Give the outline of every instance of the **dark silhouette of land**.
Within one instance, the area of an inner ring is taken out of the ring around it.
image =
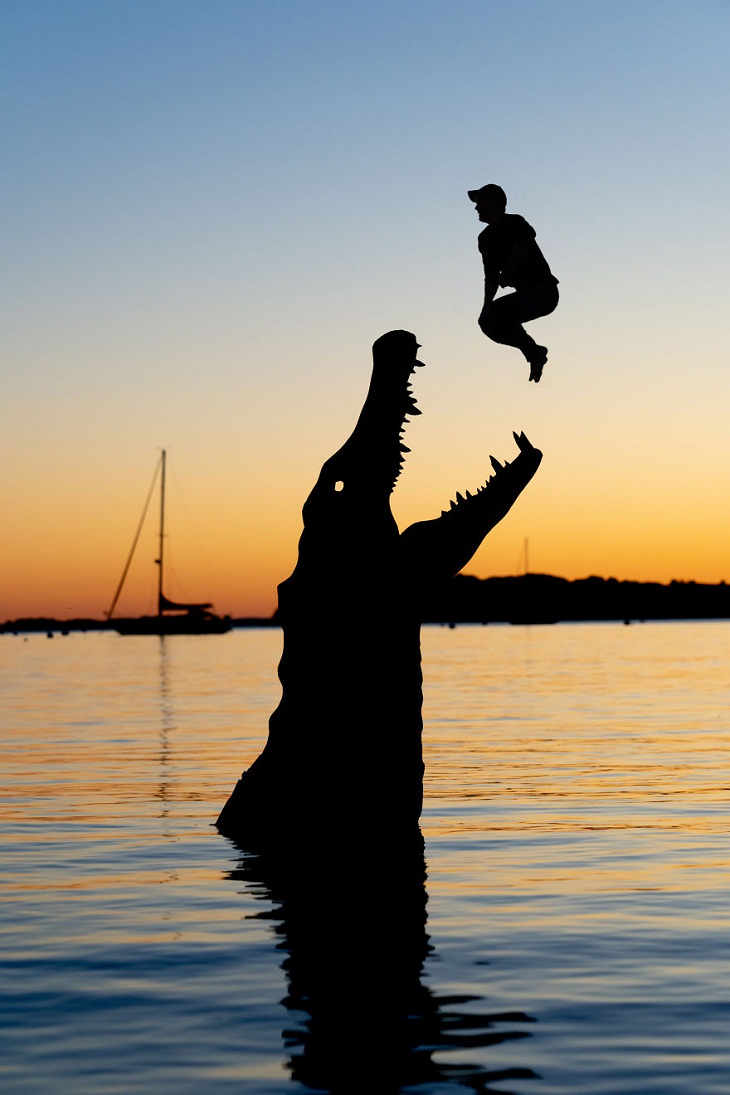
[[[543,455],[521,434],[515,434],[517,457],[505,466],[492,457],[493,476],[474,493],[457,499],[440,516],[399,531],[389,504],[408,449],[402,442],[406,421],[419,412],[410,387],[410,378],[421,365],[415,335],[394,330],[374,342],[371,383],[354,431],[342,447],[326,461],[303,509],[303,527],[295,570],[279,587],[278,619],[285,635],[279,670],[283,698],[270,718],[267,746],[236,784],[217,821],[220,831],[251,850],[289,845],[304,830],[316,846],[331,841],[333,826],[366,824],[370,840],[390,840],[418,824],[423,799],[421,633],[425,602],[432,591],[465,567],[490,530],[503,518],[537,470]],[[363,742],[376,762],[363,763]]]
[[[529,573],[521,576],[480,578],[461,574],[439,588],[433,586],[424,609],[424,623],[546,623],[592,621],[620,621],[714,619],[730,619],[730,587],[724,581],[717,585],[675,581],[666,584],[605,579],[593,576],[574,581],[545,574]]]
[[[66,634],[72,631],[118,631],[118,619],[81,618],[61,619],[53,617],[22,617],[0,623],[0,633],[13,634],[42,631],[54,634]],[[252,627],[266,628],[279,626],[275,616],[270,617],[241,617],[231,621],[231,627],[241,628]],[[160,631],[149,630],[149,634],[160,636]],[[197,634],[193,630],[188,634]],[[206,631],[205,634],[213,634]]]
[[[462,574],[424,590],[423,623],[512,623],[613,621],[730,619],[730,586],[725,581],[715,584],[673,580],[669,583],[642,582],[594,576],[573,580],[551,575],[530,573],[520,576],[496,576],[482,579]],[[44,632],[62,634],[74,631],[114,630],[107,620],[88,618],[61,619],[50,617],[24,617],[0,623],[0,633]],[[232,619],[233,628],[260,628],[281,627],[278,610],[270,617],[242,617]]]

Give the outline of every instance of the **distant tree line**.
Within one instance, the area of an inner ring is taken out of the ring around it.
[[[523,576],[479,578],[461,574],[430,594],[423,615],[424,622],[443,623],[489,622],[536,623],[599,620],[709,619],[730,618],[730,587],[725,582],[715,585],[686,581],[672,581],[666,585],[650,582],[620,581],[614,578],[589,577],[584,579],[570,580],[549,575],[529,573]]]

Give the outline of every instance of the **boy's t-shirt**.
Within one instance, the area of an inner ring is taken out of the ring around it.
[[[553,275],[545,258],[536,242],[536,231],[521,215],[505,213],[498,221],[489,225],[478,235],[478,247],[483,259],[486,282],[498,281],[500,272],[505,265],[515,244],[522,244],[530,249],[515,269],[511,285],[516,289],[553,284],[558,284],[558,279]]]

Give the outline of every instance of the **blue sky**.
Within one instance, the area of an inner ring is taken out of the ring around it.
[[[386,329],[407,327],[424,343],[418,397],[425,416],[412,426],[411,456],[393,507],[402,521],[432,516],[454,493],[484,480],[486,450],[510,456],[512,428],[522,429],[546,451],[545,465],[517,512],[480,552],[475,571],[505,573],[528,535],[534,567],[556,573],[720,579],[730,547],[727,505],[730,459],[724,434],[728,399],[728,51],[730,10],[721,2],[411,2],[368,3],[139,0],[8,0],[0,6],[4,237],[3,499],[9,533],[4,569],[14,589],[73,587],[102,555],[110,577],[99,576],[91,599],[116,581],[112,544],[127,537],[159,447],[167,446],[211,532],[211,555],[224,573],[224,593],[243,610],[252,596],[268,598],[294,558],[301,503],[321,462],[348,435],[368,380],[370,343]],[[561,307],[532,331],[551,348],[543,384],[529,386],[515,351],[488,343],[476,327],[481,284],[475,213],[464,192],[491,180],[505,186],[511,208],[529,219],[561,283]],[[48,571],[33,545],[50,538],[81,570]]]

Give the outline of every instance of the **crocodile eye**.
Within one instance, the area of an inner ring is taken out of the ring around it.
[[[338,492],[341,492],[344,488],[344,482],[342,481],[336,481],[334,486],[334,490]]]

